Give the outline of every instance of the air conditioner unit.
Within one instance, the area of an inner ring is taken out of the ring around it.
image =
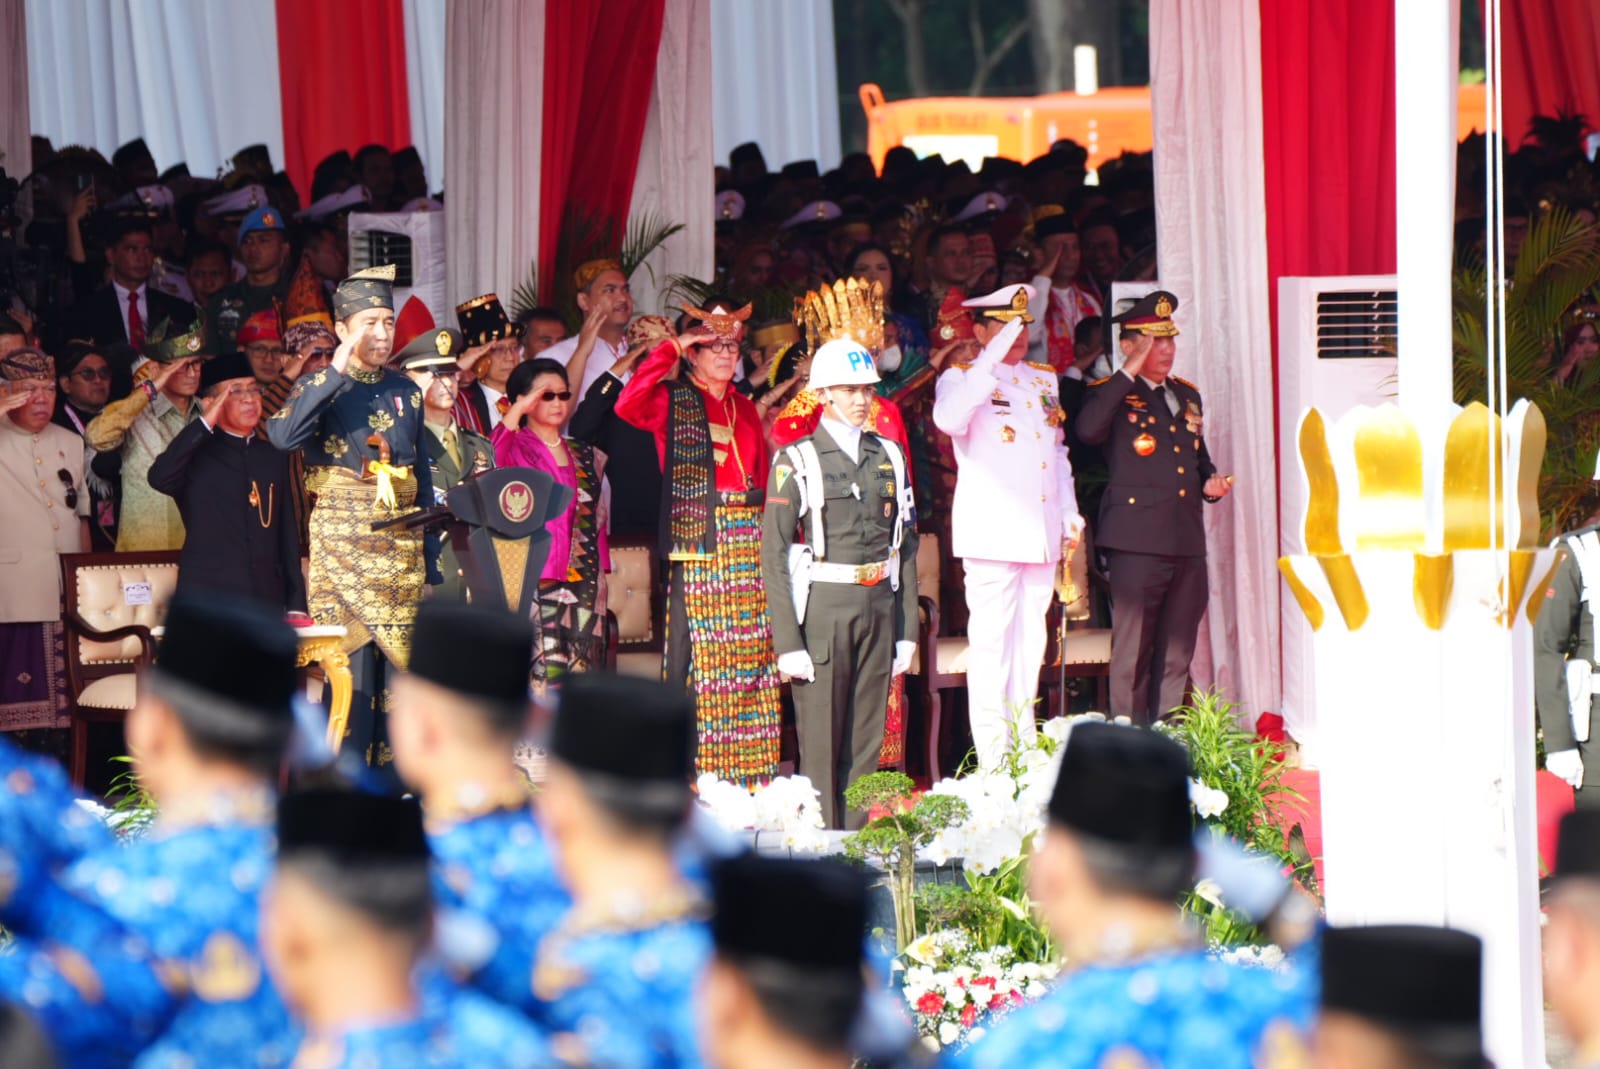
[[[1332,422],[1359,405],[1377,406],[1396,399],[1397,279],[1393,276],[1350,276],[1342,277],[1286,277],[1279,280],[1278,324],[1279,502],[1280,555],[1304,553],[1303,526],[1306,497],[1300,466],[1297,434],[1301,413],[1314,405]],[[1282,714],[1287,728],[1300,745],[1305,764],[1317,767],[1318,719],[1311,652],[1312,632],[1303,614],[1295,610],[1286,584],[1281,593]]]
[[[449,300],[446,279],[445,211],[420,211],[408,213],[351,213],[348,224],[349,268],[352,273],[368,267],[393,263],[397,269],[394,298],[397,312],[412,295],[420,297],[439,326],[454,325],[454,304]]]

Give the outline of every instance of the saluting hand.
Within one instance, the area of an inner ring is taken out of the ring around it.
[[[219,417],[228,397],[228,390],[216,390],[203,400],[201,415],[207,426],[214,430],[217,426]]]
[[[151,379],[152,383],[158,392],[163,391],[167,383],[177,374],[197,361],[193,358],[174,361],[161,366],[161,369],[153,374]]]
[[[1151,352],[1154,344],[1154,337],[1143,334],[1132,334],[1130,340],[1132,351],[1126,354],[1122,369],[1131,377],[1137,377]]]
[[[342,374],[346,372],[353,356],[364,350],[366,334],[364,330],[343,340],[337,348],[331,362],[331,367],[336,371]]]

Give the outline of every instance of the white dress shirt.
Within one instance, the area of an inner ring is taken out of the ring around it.
[[[584,398],[593,384],[627,354],[629,348],[625,334],[615,346],[598,336],[585,366],[582,383],[571,383],[575,404]],[[555,360],[564,366],[568,366],[577,349],[580,339],[578,334],[556,343],[538,356]],[[614,376],[626,384],[632,372]]]

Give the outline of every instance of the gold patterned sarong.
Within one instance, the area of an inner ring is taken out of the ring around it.
[[[308,581],[308,611],[319,625],[342,626],[349,632],[342,645],[348,654],[374,641],[388,661],[401,668],[408,666],[414,615],[426,581],[424,535],[419,531],[397,527],[373,532],[372,524],[409,512],[416,505],[417,483],[413,473],[392,481],[397,505],[394,510],[375,504],[376,480],[360,478],[343,468],[313,468],[307,479],[318,496],[310,517],[310,567]]]

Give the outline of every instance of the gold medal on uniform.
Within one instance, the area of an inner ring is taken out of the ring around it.
[[[1192,434],[1199,435],[1202,429],[1202,415],[1198,404],[1193,401],[1188,401],[1185,412],[1185,421],[1188,429]]]
[[[1145,457],[1150,456],[1156,450],[1156,440],[1146,432],[1136,437],[1133,442],[1133,449],[1138,456]]]
[[[1008,425],[1003,425],[1001,429],[1001,441],[1007,444],[1014,443],[1016,435],[1015,429]]]

